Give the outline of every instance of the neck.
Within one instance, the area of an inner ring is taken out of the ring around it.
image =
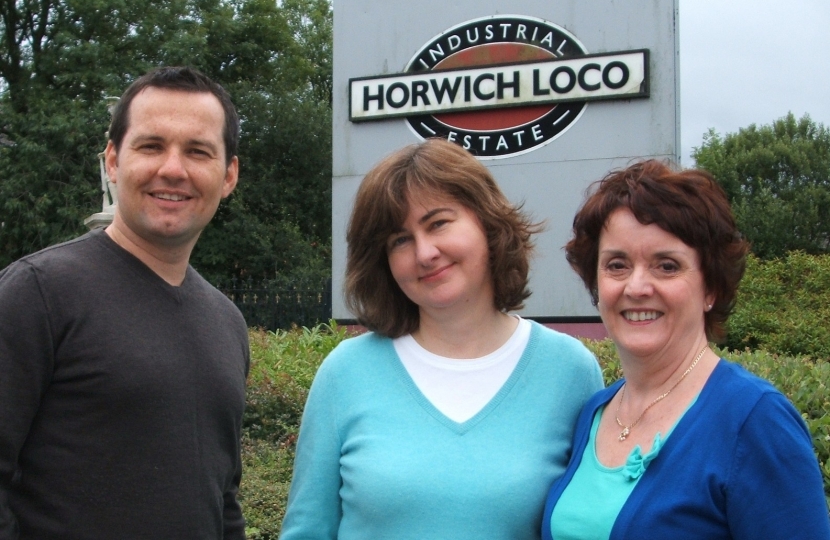
[[[154,245],[132,232],[120,218],[117,211],[112,224],[105,229],[106,234],[117,244],[137,258],[168,283],[173,286],[181,285],[185,277],[189,261],[189,257],[195,244],[195,241],[184,246],[172,247]]]
[[[703,348],[708,346],[708,342],[704,334],[683,347],[681,351],[664,352],[649,358],[640,358],[620,352],[621,365],[626,379],[626,401],[630,397],[633,402],[647,402],[655,396],[665,391],[673,385],[691,365]],[[707,373],[711,370],[707,366],[716,355],[707,349],[703,354],[692,372],[687,375],[686,379],[696,379],[698,374]]]
[[[511,337],[518,324],[518,320],[491,307],[490,310],[470,310],[468,316],[462,318],[454,317],[441,320],[425,314],[422,310],[419,329],[412,333],[417,342],[428,351],[441,356],[457,359],[472,359],[484,356],[498,349]]]

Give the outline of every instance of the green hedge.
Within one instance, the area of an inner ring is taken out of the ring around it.
[[[830,359],[830,255],[808,255],[802,252],[791,252],[785,258],[763,261],[753,256],[748,257],[746,272],[739,289],[737,307],[727,323],[728,334],[726,346],[733,350],[760,349],[773,353],[789,355],[803,355],[818,358]]]
[[[326,354],[349,335],[344,329],[332,323],[314,328],[273,333],[254,329],[250,332],[252,355],[251,373],[249,377],[248,404],[244,419],[243,452],[244,475],[240,491],[240,500],[248,523],[247,534],[251,540],[277,540],[291,479],[294,448],[302,410],[313,376]],[[781,356],[760,351],[731,352],[725,349],[717,351],[726,358],[741,364],[751,371],[772,382],[791,399],[807,423],[812,435],[824,479],[825,493],[830,499],[830,362],[801,356]],[[598,358],[607,385],[621,377],[619,362],[613,343],[609,340],[598,341],[582,340]]]
[[[244,474],[239,496],[247,522],[246,534],[250,540],[277,540],[291,481],[295,443],[303,409],[313,377],[325,356],[341,341],[347,337],[346,331],[333,323],[309,329],[305,328],[288,331],[267,332],[262,330],[251,330],[249,334],[251,347],[251,366],[248,380],[247,405],[243,420],[242,458]]]

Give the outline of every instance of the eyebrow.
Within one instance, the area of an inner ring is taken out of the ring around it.
[[[132,144],[147,142],[164,142],[165,138],[158,135],[138,135],[129,142]],[[218,147],[211,141],[200,139],[189,139],[187,142],[188,145],[203,147],[207,148],[214,152],[218,152]]]
[[[445,207],[440,207],[429,211],[417,221],[421,224],[427,221],[433,217],[437,214],[444,212],[454,212],[453,208]]]
[[[449,212],[453,213],[456,211],[451,208],[447,207],[439,207],[429,211],[423,216],[419,218],[418,223],[422,224],[429,220],[437,214],[444,212]],[[392,230],[391,235],[399,234],[407,230],[401,225]]]
[[[653,254],[653,258],[677,258],[684,255],[681,251],[675,250],[669,250],[667,251],[663,251],[657,252]],[[600,250],[599,254],[603,255],[618,256],[626,256],[629,254],[625,251],[613,249],[607,249],[605,250]]]
[[[163,142],[164,138],[160,136],[152,135],[139,135],[128,141],[133,144],[145,142]]]

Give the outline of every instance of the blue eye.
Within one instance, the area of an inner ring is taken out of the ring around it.
[[[392,238],[388,241],[387,245],[388,249],[393,249],[401,246],[408,242],[409,237],[405,235],[400,235]]]

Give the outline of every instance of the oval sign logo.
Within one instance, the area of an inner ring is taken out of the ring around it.
[[[413,56],[405,70],[412,73],[437,70],[452,70],[548,60],[586,55],[587,51],[577,38],[564,29],[545,20],[523,16],[505,15],[477,19],[460,24],[435,37]],[[487,110],[452,112],[428,115],[410,116],[407,120],[412,129],[422,138],[441,137],[454,141],[481,158],[504,158],[531,151],[551,142],[566,131],[581,115],[588,105],[585,100],[538,105],[524,105]],[[462,78],[456,85],[445,83],[445,93],[449,97],[451,92],[480,94],[509,93],[514,90],[515,81],[506,76],[498,78]],[[560,89],[579,81],[570,79],[568,73],[561,73],[552,80]],[[551,91],[549,81],[537,81],[537,91]]]
[[[569,32],[544,20],[514,15],[481,18],[458,25],[435,37],[412,58],[403,73],[353,78],[349,82],[349,117],[352,122],[378,121],[404,117],[413,131],[422,138],[443,137],[459,144],[481,158],[503,158],[531,151],[553,141],[578,120],[591,100],[625,100],[648,97],[649,50],[643,49],[587,55],[583,45]]]

